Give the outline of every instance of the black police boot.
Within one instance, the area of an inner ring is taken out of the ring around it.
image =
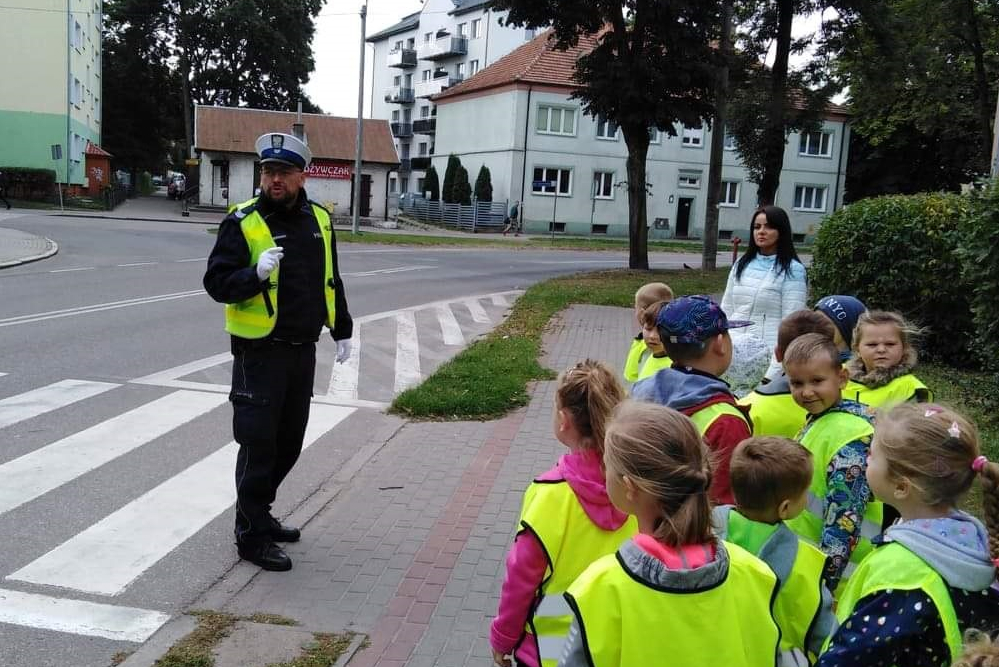
[[[247,543],[241,544],[237,543],[238,553],[241,558],[255,564],[265,570],[274,571],[289,571],[292,567],[292,562],[288,555],[278,546],[272,542],[264,542],[262,543]]]
[[[268,532],[269,537],[275,542],[295,542],[299,541],[301,534],[299,529],[292,527],[284,526],[277,520],[272,517],[270,526]]]

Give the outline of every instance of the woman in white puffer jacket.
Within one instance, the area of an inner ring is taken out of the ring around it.
[[[753,215],[748,248],[731,270],[721,304],[722,309],[730,320],[752,320],[754,326],[730,331],[732,336],[753,335],[761,337],[772,350],[776,346],[779,323],[791,312],[804,308],[807,294],[806,272],[795,251],[789,218],[784,210],[775,206],[764,206]],[[767,374],[770,379],[781,373],[781,367],[774,357]]]

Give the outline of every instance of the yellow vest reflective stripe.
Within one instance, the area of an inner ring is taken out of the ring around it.
[[[736,545],[723,543],[729,557],[728,574],[720,584],[700,590],[666,590],[653,588],[637,580],[625,570],[617,555],[605,556],[593,564],[570,586],[566,596],[577,618],[591,665],[595,667],[622,667],[664,665],[723,665],[727,667],[774,667],[777,657],[779,631],[771,613],[771,603],[777,587],[776,577],[764,563]]]
[[[245,339],[257,339],[264,338],[271,333],[277,320],[279,273],[279,265],[270,276],[268,289],[244,301],[225,305],[225,328],[228,333]],[[255,266],[262,252],[276,245],[266,223],[256,209],[257,198],[232,207],[229,212],[236,216],[250,252],[250,266]],[[328,213],[320,206],[312,204],[312,209],[317,221],[324,244],[324,291],[327,313],[326,325],[332,328],[335,321],[335,293],[332,258],[332,227]]]
[[[593,562],[603,556],[614,553],[627,539],[637,533],[637,520],[631,515],[617,531],[604,531],[591,521],[568,483],[564,481],[534,481],[525,492],[520,524],[536,536],[544,549],[548,562],[545,578],[538,591],[539,600],[528,623],[526,641],[536,638],[543,667],[556,667],[571,623],[571,612],[562,595],[573,581]]]
[[[627,382],[633,382],[638,381],[641,364],[642,356],[649,350],[643,338],[635,338],[632,342],[627,355],[624,368],[623,375]]]
[[[873,433],[873,427],[864,418],[845,412],[830,412],[817,420],[808,430],[799,442],[813,454],[813,477],[808,493],[808,503],[805,511],[785,524],[815,546],[820,543],[825,513],[825,499],[828,489],[826,471],[829,464],[840,449],[851,441],[865,438],[869,440]],[[872,549],[871,539],[881,533],[883,514],[883,505],[881,501],[869,499],[862,521],[859,541],[851,555],[850,561],[854,564],[859,563]],[[843,575],[844,583],[854,569],[848,566]]]
[[[859,601],[872,594],[890,589],[895,590],[921,590],[929,596],[941,618],[946,640],[954,661],[963,653],[963,642],[958,620],[948,588],[939,574],[913,552],[898,543],[888,543],[875,549],[856,569],[837,604],[837,616],[841,624],[847,620]]]
[[[807,411],[796,403],[790,393],[772,394],[763,394],[753,391],[738,400],[738,405],[750,406],[750,418],[755,436],[779,436],[794,439],[803,427],[807,418]]]
[[[749,425],[744,414],[738,408],[731,404],[726,402],[718,402],[710,405],[696,412],[689,416],[701,435],[703,436],[713,423],[719,418],[724,415],[729,415],[737,417],[745,422]]]
[[[761,544],[762,548],[753,554],[769,565],[777,577],[779,590],[773,605],[774,617],[781,631],[781,649],[785,654],[796,649],[804,654],[808,647],[809,633],[822,605],[823,573],[826,561],[825,553],[795,535],[795,541],[787,543],[794,551],[793,555],[788,553],[773,554],[767,547],[775,533],[774,526],[750,520],[730,506],[715,507],[713,516],[718,534],[721,538],[744,547],[739,535],[748,537],[746,543]],[[785,665],[795,665],[793,661],[785,661]],[[810,661],[814,662],[815,656],[811,656]]]
[[[672,361],[668,356],[656,357],[650,354],[646,359],[641,368],[638,379],[641,380],[654,375],[664,368],[670,368],[672,365]]]
[[[842,392],[842,396],[847,399],[863,403],[873,408],[889,408],[897,404],[911,400],[919,402],[929,402],[933,400],[933,394],[925,384],[914,375],[910,373],[895,379],[887,384],[877,388],[870,388],[853,380],[848,381]]]

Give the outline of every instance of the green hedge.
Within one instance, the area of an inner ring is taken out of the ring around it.
[[[871,307],[899,311],[927,330],[921,347],[924,354],[956,365],[971,365],[983,357],[971,304],[983,315],[977,319],[983,323],[988,296],[978,294],[981,273],[991,272],[992,308],[998,303],[994,298],[999,282],[995,242],[997,211],[980,212],[988,208],[986,198],[956,194],[932,193],[907,196],[890,196],[862,200],[837,211],[823,222],[816,238],[810,278],[812,295],[817,299],[826,294],[853,294]],[[991,267],[971,266],[979,255],[991,259]],[[992,203],[999,201],[994,186],[988,190]],[[991,224],[992,244],[983,232]]]
[[[984,367],[999,372],[999,182],[993,180],[982,190],[973,192],[969,198],[971,204],[969,212],[960,228],[958,255],[961,260],[963,283],[969,286],[971,307],[975,328],[974,347]]]
[[[56,172],[51,169],[46,169],[0,166],[0,171],[5,174],[7,182],[7,195],[12,198],[30,200],[46,200],[55,195]]]

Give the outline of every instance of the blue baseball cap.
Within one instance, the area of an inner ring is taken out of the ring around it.
[[[255,143],[255,149],[260,158],[261,164],[272,163],[281,163],[297,167],[304,170],[311,161],[312,157],[311,151],[303,141],[292,135],[274,132],[276,133],[267,133],[258,137]]]
[[[754,322],[741,320],[729,320],[718,304],[708,297],[701,295],[676,298],[660,310],[657,319],[657,326],[663,339],[672,343],[701,343],[727,330],[750,326]]]

